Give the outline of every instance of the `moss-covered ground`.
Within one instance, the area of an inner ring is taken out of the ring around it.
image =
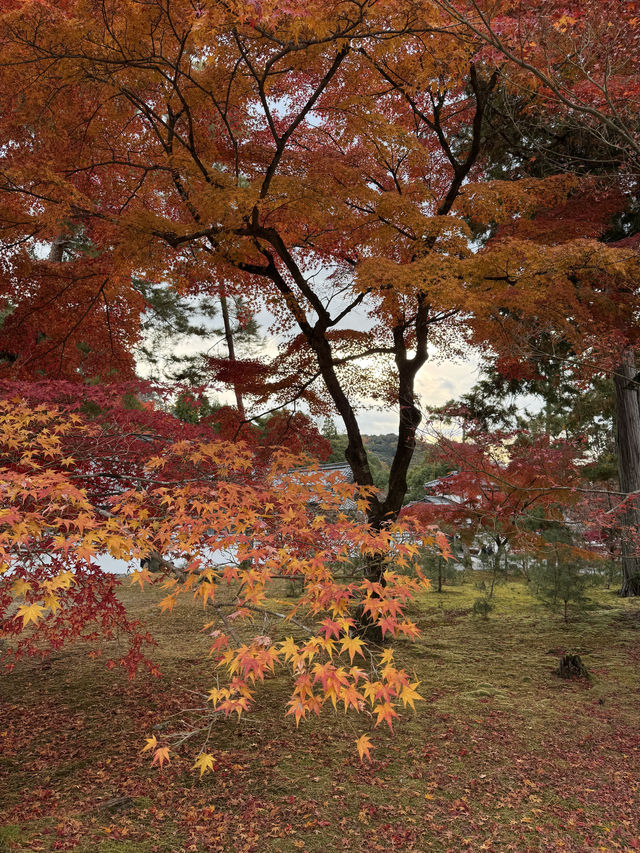
[[[259,707],[243,721],[220,720],[213,726],[208,748],[217,755],[216,771],[201,779],[191,768],[195,749],[188,746],[160,771],[139,750],[163,720],[175,726],[215,677],[202,633],[202,612],[180,604],[172,614],[159,614],[156,593],[122,588],[128,608],[147,624],[159,643],[154,656],[163,673],[160,679],[141,674],[131,681],[79,647],[65,648],[46,661],[23,660],[1,677],[2,717],[0,724],[0,851],[73,850],[82,853],[180,853],[184,851],[307,851],[313,853],[335,851],[587,851],[640,850],[640,603],[603,589],[591,592],[591,605],[567,623],[536,601],[523,581],[500,585],[488,620],[471,616],[470,609],[478,594],[473,581],[423,596],[411,609],[423,633],[417,642],[396,642],[397,660],[416,673],[424,699],[417,714],[404,713],[393,737],[368,718],[328,714],[298,728],[284,713],[287,681],[274,679],[259,692]],[[553,675],[561,653],[578,651],[592,675],[591,681],[566,682]],[[360,764],[353,741],[371,727],[372,764]]]

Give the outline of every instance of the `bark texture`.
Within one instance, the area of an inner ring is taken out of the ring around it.
[[[619,594],[624,597],[640,595],[640,408],[638,396],[639,383],[636,379],[637,374],[634,350],[626,349],[614,376],[616,413],[616,443],[620,491],[628,495],[624,500],[624,512],[621,518],[622,532],[622,584]]]
[[[562,678],[568,679],[575,678],[591,678],[579,655],[575,654],[566,654],[561,658],[557,674]]]

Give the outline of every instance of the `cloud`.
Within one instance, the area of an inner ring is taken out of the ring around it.
[[[416,390],[422,407],[440,406],[449,400],[460,396],[470,390],[477,380],[478,362],[476,358],[470,358],[466,361],[439,358],[428,362],[416,378]],[[358,418],[363,433],[370,434],[381,434],[398,431],[398,413],[396,409],[389,408],[360,412]]]

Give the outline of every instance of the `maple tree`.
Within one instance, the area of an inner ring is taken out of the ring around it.
[[[485,366],[482,380],[456,403],[452,402],[435,410],[441,418],[449,413],[462,417],[463,436],[466,423],[470,421],[474,430],[488,434],[497,429],[508,432],[524,429],[551,440],[563,439],[579,447],[583,458],[580,468],[581,505],[573,507],[572,514],[578,513],[586,541],[607,545],[609,558],[621,566],[621,543],[626,540],[631,545],[629,554],[634,555],[636,535],[625,517],[629,504],[617,481],[616,451],[621,447],[615,435],[615,388],[609,369],[596,371],[591,367],[586,371],[567,342],[555,341],[555,353],[563,356],[559,361],[546,357],[542,346],[533,347],[528,361],[532,370],[525,376],[505,377],[498,373],[490,362]],[[626,388],[625,392],[633,401],[633,394]],[[521,404],[525,394],[527,406]],[[629,578],[633,572],[624,572]]]
[[[464,31],[484,45],[485,57],[500,57],[505,63],[506,98],[496,115],[498,144],[506,174],[544,174],[561,170],[579,175],[590,200],[589,205],[574,203],[546,218],[548,223],[516,224],[516,229],[540,240],[540,225],[554,228],[554,241],[567,234],[594,236],[632,252],[637,250],[637,186],[640,148],[637,133],[640,104],[635,59],[640,38],[640,7],[638,3],[560,3],[549,0],[523,4],[499,3],[470,0],[460,3],[438,0],[438,4]],[[640,514],[634,496],[640,487],[640,425],[634,380],[636,374],[635,329],[631,331],[633,310],[628,296],[619,303],[628,309],[619,326],[607,327],[609,345],[588,352],[591,367],[607,370],[614,380],[616,420],[616,442],[619,486],[624,496],[621,516],[623,581],[620,593],[626,596],[640,593],[640,569],[636,545]],[[620,233],[612,237],[614,213]],[[584,357],[585,348],[571,354]],[[601,318],[595,315],[595,328]]]
[[[421,576],[410,578],[397,572],[417,556],[420,543],[435,541],[435,534],[403,536],[404,524],[376,532],[343,509],[346,500],[363,510],[368,500],[351,485],[317,469],[300,468],[301,457],[284,450],[225,439],[205,424],[187,425],[155,409],[153,404],[125,409],[114,385],[105,388],[48,382],[45,389],[30,388],[40,402],[17,396],[15,386],[5,386],[2,404],[2,480],[0,605],[3,613],[3,635],[16,638],[8,652],[15,660],[24,654],[44,654],[70,640],[106,641],[122,631],[129,639],[129,650],[117,661],[132,673],[141,663],[156,671],[144,648],[154,639],[129,618],[115,593],[117,580],[95,565],[98,554],[142,562],[130,580],[141,585],[161,583],[166,592],[159,607],[170,612],[179,598],[190,597],[210,611],[211,652],[229,681],[210,690],[212,712],[240,715],[251,707],[256,684],[283,668],[290,671],[294,689],[286,711],[298,721],[328,704],[360,712],[365,709],[392,729],[398,706],[413,706],[419,695],[411,675],[395,664],[391,648],[380,655],[380,670],[366,666],[364,641],[355,633],[354,603],[386,634],[416,637],[417,626],[403,614],[406,604],[427,581]],[[342,579],[335,567],[352,565],[358,556],[383,551],[393,557],[383,585],[364,579]],[[273,601],[275,580],[302,579],[303,592],[294,604]],[[293,633],[281,642],[271,637],[275,623],[285,620]],[[153,762],[161,766],[169,759],[168,745],[154,746]],[[195,764],[203,773],[211,769],[213,758],[202,752]]]
[[[473,538],[479,535],[479,542],[491,542],[493,557],[490,598],[493,592],[501,561],[508,546],[511,550],[543,554],[549,549],[544,530],[549,525],[563,525],[572,506],[582,499],[577,487],[582,486],[580,449],[571,442],[528,433],[523,430],[512,432],[501,430],[488,431],[471,422],[467,424],[465,442],[458,442],[440,435],[437,454],[454,465],[456,470],[440,478],[435,487],[435,494],[448,496],[448,501],[435,504],[417,501],[404,509],[403,514],[420,520],[424,524],[445,524],[462,537]],[[586,556],[588,550],[575,547],[565,550],[574,557]],[[449,411],[450,417],[456,411],[451,407]]]
[[[487,56],[499,57],[508,63],[510,77],[515,87],[535,94],[553,116],[561,114],[572,119],[575,126],[601,136],[606,145],[617,148],[627,166],[637,171],[640,151],[637,135],[638,100],[640,93],[634,61],[640,40],[640,6],[636,0],[621,4],[610,0],[594,3],[559,2],[555,0],[534,0],[525,4],[501,0],[461,0],[435,0],[435,4],[441,9],[470,36],[486,46]]]
[[[353,664],[362,651],[351,609],[358,602],[382,634],[415,634],[415,625],[402,617],[403,605],[419,584],[395,571],[417,554],[415,524],[406,542],[398,519],[421,415],[415,384],[432,346],[459,338],[486,343],[506,324],[528,342],[531,324],[580,337],[582,347],[603,345],[600,329],[586,342],[582,320],[602,307],[607,317],[629,311],[637,262],[628,252],[596,242],[591,231],[566,229],[559,243],[555,226],[592,188],[571,174],[506,181],[492,179],[483,158],[486,113],[502,73],[480,43],[451,27],[451,14],[438,2],[320,3],[113,2],[16,0],[2,5],[0,87],[3,98],[0,208],[5,252],[2,274],[3,372],[22,383],[6,393],[7,479],[11,502],[27,504],[6,521],[7,562],[12,580],[28,543],[33,578],[6,596],[25,600],[13,631],[29,624],[46,633],[45,596],[66,600],[67,566],[82,579],[101,550],[143,558],[156,553],[168,587],[163,607],[170,609],[177,596],[193,593],[221,620],[213,644],[229,677],[228,685],[211,691],[215,708],[240,714],[249,707],[254,683],[285,662],[295,682],[289,712],[298,720],[328,703],[358,710],[368,701],[376,718],[391,725],[400,704],[413,704],[416,685],[385,649],[379,678]],[[249,310],[265,304],[275,316],[283,345],[273,360],[211,359],[211,371],[234,386],[238,407],[215,437],[206,423],[179,427],[151,405],[125,411],[113,385],[106,414],[83,411],[81,402],[61,404],[37,377],[63,377],[81,385],[88,377],[117,382],[133,377],[132,344],[139,339],[143,303],[137,282],[165,282],[179,294],[243,299]],[[313,415],[337,411],[344,424],[355,489],[308,474],[289,474],[301,460],[268,447],[257,453],[243,413],[245,396],[282,407],[302,399]],[[286,617],[309,610],[315,621],[309,638],[276,642],[267,633],[234,639],[233,615],[267,614],[268,583],[278,576],[304,578],[304,595]],[[356,413],[363,397],[396,408],[399,439],[385,496],[377,493]],[[332,566],[353,559],[353,552],[365,556],[363,575],[356,584],[340,583]],[[221,570],[210,567],[210,553],[233,546],[238,556]],[[553,227],[528,233],[525,223],[552,210]],[[37,435],[31,432],[28,398],[43,403]],[[367,525],[339,511],[348,496],[366,516]],[[41,244],[66,245],[66,256],[37,253]],[[62,503],[55,519],[46,513],[52,489]],[[217,601],[219,585],[234,587],[234,601]],[[624,298],[612,300],[607,286],[621,281]],[[477,235],[503,228],[477,250]],[[311,518],[311,502],[332,510]],[[135,575],[142,584],[154,579],[147,568]],[[65,460],[79,469],[71,481]],[[53,431],[56,446],[41,443]],[[71,492],[74,479],[87,491]]]
[[[422,5],[391,3],[380,6],[338,4],[298,8],[239,6],[231,12],[214,4],[103,6],[96,16],[82,3],[61,6],[19,3],[7,10],[3,24],[4,87],[11,106],[3,127],[12,144],[3,157],[5,216],[16,242],[60,233],[60,226],[80,230],[103,264],[106,246],[118,298],[127,301],[126,281],[133,271],[171,280],[180,292],[239,291],[251,303],[265,300],[292,336],[275,363],[264,369],[232,359],[224,365],[238,393],[246,377],[283,401],[305,398],[315,412],[334,405],[344,422],[349,441],[346,454],[359,485],[373,482],[358,424],[353,388],[398,407],[399,440],[386,498],[370,497],[369,518],[377,527],[400,510],[419,417],[414,381],[440,325],[462,313],[481,309],[486,279],[499,279],[515,247],[504,245],[487,255],[472,252],[465,217],[500,223],[564,201],[576,184],[565,178],[507,183],[482,180],[483,117],[500,74],[476,62],[477,45],[448,32],[448,18],[429,2]],[[519,245],[523,263],[536,268],[559,259],[539,246]],[[371,356],[387,363],[378,382],[364,379]],[[16,98],[12,79],[17,69],[30,68],[23,94]],[[593,264],[592,247],[575,246],[573,264]],[[367,332],[347,326],[368,310],[374,321]],[[83,270],[91,260],[77,257],[72,267]],[[73,91],[73,106],[54,107]]]

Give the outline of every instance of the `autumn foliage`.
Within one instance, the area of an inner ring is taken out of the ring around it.
[[[213,712],[242,714],[251,707],[259,681],[285,671],[293,684],[287,711],[298,721],[329,706],[369,714],[391,728],[399,709],[419,699],[414,678],[394,661],[393,649],[372,650],[362,629],[374,626],[382,638],[418,633],[404,609],[424,581],[415,562],[421,546],[447,547],[429,525],[399,519],[421,414],[415,381],[433,346],[489,348],[512,376],[532,368],[527,356],[541,338],[570,341],[576,355],[606,371],[636,338],[638,254],[600,241],[609,219],[632,201],[637,136],[628,132],[638,103],[630,56],[637,41],[636,3],[628,3],[608,29],[594,7],[541,1],[520,15],[519,4],[417,0],[370,2],[135,2],[131,0],[7,0],[0,5],[0,94],[3,99],[0,195],[3,252],[0,273],[2,482],[0,607],[13,654],[37,653],[71,639],[99,640],[123,630],[131,643],[120,662],[131,671],[148,660],[149,635],[129,620],[115,593],[115,581],[95,566],[98,555],[142,562],[133,581],[164,586],[163,611],[187,595],[202,606],[221,680],[209,693]],[[241,407],[188,426],[167,413],[171,394],[135,382],[135,355],[145,303],[134,281],[163,282],[183,297],[232,295],[272,313],[280,351],[262,359],[207,359],[210,378],[279,411],[258,435]],[[605,181],[568,173],[495,177],[484,121],[493,99],[526,90],[531,96],[530,112],[585,116],[607,128],[624,169]],[[395,408],[399,440],[385,496],[376,492],[357,416],[362,401]],[[353,486],[317,468],[325,448],[306,417],[280,411],[301,402],[313,416],[337,412],[345,425]],[[517,488],[498,491],[501,519],[522,511],[525,489],[570,489],[545,468],[563,451],[537,445],[525,464],[510,467]],[[278,601],[278,582],[298,582],[302,593],[294,603]],[[167,762],[169,746],[147,741],[156,765]],[[556,66],[580,42],[585,63]],[[580,218],[573,214],[596,194],[602,203]],[[361,759],[372,746],[365,734],[356,741]],[[207,752],[196,763],[201,774],[212,768]],[[275,620],[284,621],[289,635],[276,637]],[[468,499],[483,483],[467,482]],[[602,55],[616,59],[603,70]]]
[[[446,497],[447,503],[432,504],[418,501],[405,509],[402,515],[422,520],[422,524],[438,524],[471,542],[480,533],[480,540],[490,542],[496,553],[508,545],[512,551],[521,551],[544,556],[549,546],[544,537],[544,526],[550,523],[563,524],[579,518],[583,522],[584,496],[582,492],[584,458],[580,447],[564,439],[552,440],[544,434],[534,435],[521,430],[516,432],[480,430],[477,426],[469,428],[464,443],[440,436],[437,453],[456,469],[438,481],[434,493]],[[575,547],[574,556],[586,552]]]
[[[2,401],[2,575],[0,587],[4,635],[17,638],[10,657],[42,653],[78,638],[98,643],[123,632],[130,647],[118,662],[133,674],[141,663],[153,669],[147,648],[154,640],[130,619],[116,596],[116,578],[97,567],[96,558],[102,554],[143,564],[130,577],[141,586],[160,583],[165,591],[160,608],[170,612],[179,597],[191,598],[204,609],[204,630],[211,634],[211,653],[223,680],[210,690],[211,711],[239,715],[251,708],[257,684],[278,671],[289,672],[293,688],[287,711],[298,721],[326,705],[359,712],[368,707],[378,724],[383,721],[392,729],[398,706],[412,706],[419,697],[411,675],[394,664],[393,651],[367,652],[354,615],[354,605],[386,636],[416,636],[417,626],[403,614],[406,604],[427,581],[400,573],[412,563],[422,543],[436,543],[432,532],[408,536],[405,525],[394,524],[377,533],[360,521],[367,495],[321,469],[299,467],[303,459],[277,447],[266,457],[244,442],[223,440],[206,426],[189,427],[147,405],[127,410],[110,393],[84,391],[80,401],[74,386],[57,385],[57,400],[35,405],[14,391]],[[358,568],[363,559],[380,554],[390,561],[382,583],[369,581]],[[298,581],[303,592],[294,602],[273,600],[274,580]],[[270,635],[280,621],[290,636],[279,642]],[[162,764],[164,752],[155,751],[153,760]]]

